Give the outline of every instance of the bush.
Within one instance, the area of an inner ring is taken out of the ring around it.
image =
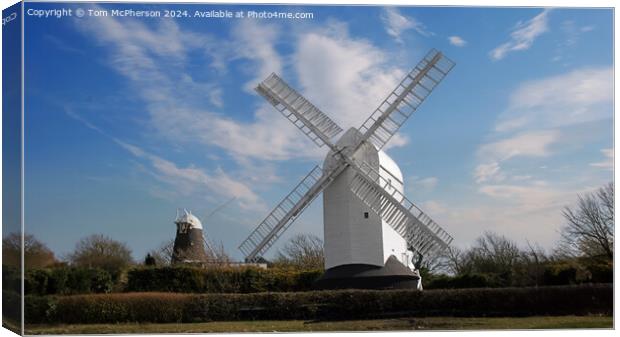
[[[106,293],[112,291],[113,283],[110,274],[104,270],[96,268],[74,268],[61,267],[50,269],[37,269],[26,271],[24,282],[26,295],[74,294],[89,293]]]
[[[472,288],[498,287],[502,286],[502,280],[498,275],[492,274],[466,273],[461,275],[453,276],[440,275],[429,277],[424,285],[425,289],[449,289]]]
[[[154,322],[162,323],[231,320],[356,319],[415,316],[509,316],[611,314],[613,310],[613,285],[609,284],[524,288],[498,288],[431,290],[420,292],[413,290],[349,290],[272,293],[228,294],[123,293],[41,297],[31,296],[26,298],[26,315],[28,323],[62,323],[66,324],[83,323]]]
[[[545,268],[543,276],[544,284],[549,285],[558,285],[577,284],[577,268],[569,263],[558,263],[554,264],[551,264]]]
[[[21,297],[19,293],[9,290],[2,290],[2,316],[17,322],[21,322]]]
[[[242,267],[236,268],[226,267],[205,269],[183,266],[175,267],[146,268],[142,267],[129,270],[127,276],[127,292],[143,292],[147,291],[168,292],[203,293],[250,293],[272,291],[284,292],[291,291],[311,291],[314,281],[322,275],[322,270],[301,271],[297,270],[276,268],[270,269],[263,269],[252,267]]]
[[[17,293],[21,293],[21,277],[20,270],[14,267],[6,265],[2,265],[2,278],[3,290],[10,291]]]

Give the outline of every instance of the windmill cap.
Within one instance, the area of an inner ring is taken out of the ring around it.
[[[388,154],[381,150],[378,152],[380,165],[395,178],[398,180],[401,185],[403,182],[403,175],[399,167],[396,163]]]
[[[176,219],[174,222],[175,224],[188,223],[193,228],[199,229],[203,229],[201,221],[194,215],[189,211],[185,210],[182,210],[184,211],[179,214],[178,214]]]

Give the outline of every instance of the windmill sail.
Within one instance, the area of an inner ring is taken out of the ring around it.
[[[379,175],[379,171],[373,170],[368,164],[362,163],[358,166],[350,165],[357,171],[350,184],[351,191],[357,196],[386,222],[400,235],[407,241],[408,246],[424,256],[431,256],[443,251],[454,239],[426,214],[396,189],[390,188],[390,192],[386,191],[389,182]]]
[[[454,66],[455,63],[433,48],[425,57],[388,96],[369,118],[366,120],[359,130],[363,134],[362,141],[369,140],[380,150],[399,129],[404,122],[412,115],[436,86],[447,74]]]
[[[326,144],[332,147],[330,139],[340,133],[342,130],[337,124],[300,94],[275,74],[272,74],[257,86],[256,91],[265,98],[279,111],[314,142],[320,147]]]
[[[317,165],[272,211],[241,244],[239,248],[246,258],[247,262],[254,262],[266,252],[286,230],[302,212],[319,194],[346,166],[342,166],[337,168],[328,173],[324,173],[321,167]]]
[[[205,248],[208,253],[212,259],[216,259],[216,261],[219,257],[219,255],[216,251],[214,247],[215,247],[204,231],[203,232],[203,240]]]
[[[452,237],[396,189],[389,188],[389,183],[365,162],[358,162],[353,158],[363,141],[370,140],[378,151],[383,147],[453,67],[454,63],[433,48],[384,101],[359,129],[363,137],[358,137],[358,133],[345,133],[345,144],[353,144],[347,152],[332,143],[332,138],[343,131],[337,124],[275,74],[271,75],[257,86],[256,91],[265,98],[279,111],[320,147],[326,144],[330,147],[336,162],[329,171],[324,171],[317,165],[271,212],[241,244],[239,248],[249,262],[255,262],[265,254],[306,208],[337,176],[349,167],[355,171],[349,186],[352,192],[403,237],[409,247],[425,256],[435,254],[446,248],[452,241]]]

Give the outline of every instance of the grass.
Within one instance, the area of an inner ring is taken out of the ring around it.
[[[507,329],[513,330],[528,329],[584,329],[588,328],[609,329],[613,328],[613,317],[609,316],[536,316],[534,317],[500,317],[492,318],[476,317],[472,318],[454,317],[437,317],[339,321],[328,321],[310,322],[297,320],[287,321],[250,321],[166,324],[95,324],[73,325],[26,325],[26,334],[93,334],[168,333],[245,332],[347,331],[430,330],[484,330]]]
[[[2,317],[2,327],[13,332],[17,334],[21,334],[21,324],[6,317]]]

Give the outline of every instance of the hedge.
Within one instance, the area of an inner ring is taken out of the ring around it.
[[[590,285],[525,288],[492,288],[470,289],[432,290],[421,292],[413,290],[351,290],[274,293],[230,294],[136,293],[125,293],[38,297],[26,296],[26,323],[57,323],[72,324],[136,322],[168,323],[245,320],[336,319],[357,319],[414,316],[505,316],[613,314],[613,284],[594,284]]]
[[[501,282],[497,276],[490,274],[469,273],[465,274],[453,276],[439,275],[430,277],[424,280],[423,285],[425,289],[449,289],[472,288],[502,287]]]
[[[2,290],[2,314],[4,318],[8,318],[16,322],[21,322],[21,297],[19,293],[9,290]]]
[[[305,271],[275,268],[271,269],[264,269],[253,267],[228,267],[204,269],[180,266],[182,267],[161,267],[157,268],[145,267],[132,269],[128,271],[126,291],[131,292],[172,292],[195,293],[251,293],[272,291],[276,292],[305,291],[311,290],[314,282],[323,274],[323,270],[311,270]]]
[[[60,267],[60,268],[26,270],[24,282],[24,287],[26,295],[74,294],[99,293],[106,293],[111,291],[113,286],[112,277],[107,271],[97,268],[81,268]]]

